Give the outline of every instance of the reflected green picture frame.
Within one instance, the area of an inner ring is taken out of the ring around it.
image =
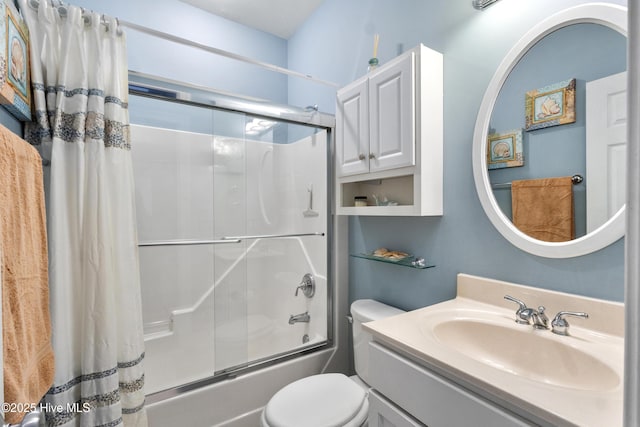
[[[488,135],[487,148],[487,161],[488,169],[495,169],[524,166],[523,145],[523,129],[511,130],[505,132],[492,134]]]

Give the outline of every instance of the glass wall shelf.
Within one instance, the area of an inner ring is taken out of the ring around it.
[[[351,254],[352,257],[370,260],[385,263],[406,267],[418,269],[423,269],[432,268],[436,265],[429,264],[422,258],[413,256],[409,256],[405,258],[398,260],[392,260],[385,258],[368,254],[361,254]]]

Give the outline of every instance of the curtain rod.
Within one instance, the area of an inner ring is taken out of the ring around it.
[[[143,26],[119,19],[118,20],[119,25],[130,29],[170,41],[202,50],[211,53],[250,64],[259,66],[269,70],[301,78],[325,85],[337,88],[340,86],[335,83],[317,78],[310,75],[298,72],[282,67],[240,55],[199,43],[180,37]]]
[[[49,0],[51,7],[57,10],[57,12],[61,18],[66,18],[67,14],[67,7],[62,0]],[[85,13],[89,12],[94,13],[81,7],[84,22],[87,27],[91,24],[91,20],[87,14]],[[28,6],[33,9],[37,12],[39,8],[40,4],[40,0],[28,0]],[[104,26],[109,30],[110,25],[105,14],[101,14],[100,24]],[[117,33],[119,36],[122,35],[120,28],[116,28]],[[116,17],[116,23],[118,21]]]

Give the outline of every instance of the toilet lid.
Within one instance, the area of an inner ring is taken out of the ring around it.
[[[264,417],[270,427],[327,427],[360,426],[366,419],[368,410],[367,395],[364,389],[359,386],[343,374],[322,374],[304,378],[287,385],[273,396],[265,408]]]

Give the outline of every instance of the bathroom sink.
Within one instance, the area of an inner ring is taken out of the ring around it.
[[[610,390],[617,387],[621,380],[617,373],[608,365],[584,351],[563,343],[568,337],[553,336],[550,331],[542,330],[535,331],[531,326],[501,324],[483,320],[465,319],[455,319],[440,322],[433,326],[431,332],[439,342],[471,358],[497,369],[535,381],[557,386],[582,390]]]
[[[363,328],[371,333],[376,341],[403,356],[407,356],[432,372],[530,420],[535,425],[571,427],[577,426],[594,427],[622,425],[624,376],[624,307],[622,303],[602,300],[461,274],[458,278],[456,298],[388,318],[363,324]],[[590,314],[588,319],[570,317],[567,336],[555,334],[550,330],[536,329],[531,325],[515,323],[517,304],[505,299],[505,294],[520,299],[529,307],[545,306],[549,317],[561,311],[584,312]]]

